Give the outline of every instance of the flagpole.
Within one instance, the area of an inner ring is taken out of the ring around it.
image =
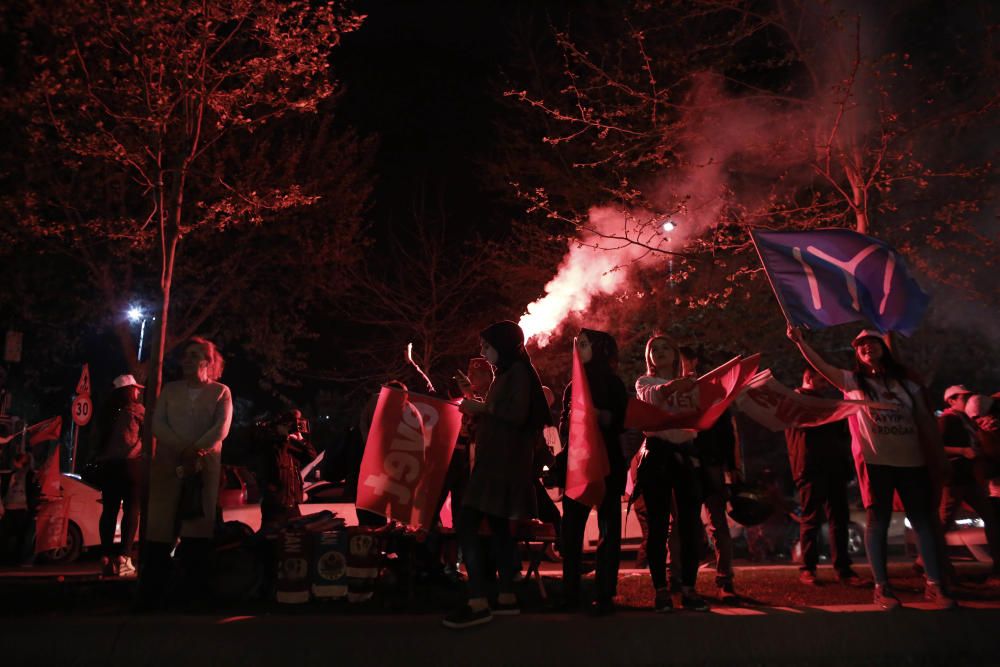
[[[793,324],[787,310],[778,290],[776,289],[772,278],[764,261],[755,238],[753,228],[748,227],[749,235],[771,288],[775,296],[787,324]]]

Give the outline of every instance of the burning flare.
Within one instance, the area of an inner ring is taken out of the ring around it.
[[[627,220],[625,212],[613,207],[595,207],[590,210],[590,226],[594,231],[586,234],[577,242],[570,242],[570,249],[563,259],[556,275],[545,287],[545,296],[529,305],[519,322],[527,340],[532,338],[539,347],[545,347],[569,315],[586,312],[595,295],[615,293],[623,287],[628,278],[628,266],[639,261],[656,261],[655,253],[650,254],[647,248],[620,240],[604,238],[612,235],[620,238],[631,222]]]

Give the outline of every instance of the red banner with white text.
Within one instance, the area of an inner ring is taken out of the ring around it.
[[[356,506],[377,513],[415,528],[430,529],[436,520],[435,512],[461,424],[461,414],[455,403],[390,387],[383,387],[378,400],[361,465]]]
[[[867,406],[874,407],[878,405],[867,401],[851,401],[803,395],[785,386],[773,378],[769,370],[764,370],[756,375],[737,399],[735,404],[739,410],[772,431],[780,431],[795,427],[813,427],[840,420],[861,411]]]
[[[625,427],[648,431],[658,431],[668,429],[686,429],[705,430],[711,427],[737,397],[757,371],[760,355],[755,354],[745,358],[736,357],[698,378],[693,389],[688,392],[674,392],[664,398],[668,408],[664,410],[631,398],[626,414]]]

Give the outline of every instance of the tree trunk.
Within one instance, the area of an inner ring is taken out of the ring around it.
[[[151,336],[152,340],[151,352],[148,360],[149,368],[145,393],[145,419],[142,437],[143,479],[139,539],[140,545],[145,543],[149,501],[149,492],[151,465],[155,451],[152,423],[158,396],[161,388],[163,363],[166,347],[172,278],[177,244],[177,235],[173,232],[168,239],[164,239],[163,244],[161,283],[161,302]]]

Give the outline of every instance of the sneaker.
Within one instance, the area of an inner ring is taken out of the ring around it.
[[[475,610],[466,604],[449,614],[442,620],[442,624],[446,627],[453,629],[463,629],[492,622],[493,614],[489,608],[484,608],[480,610]]]
[[[505,603],[497,602],[492,608],[492,612],[494,615],[507,616],[519,615],[521,612],[520,608],[516,600],[514,601]]]
[[[729,604],[736,602],[738,600],[738,596],[735,592],[733,582],[724,582],[719,585],[717,591],[717,599],[724,603]]]
[[[924,595],[925,600],[932,603],[936,609],[943,610],[950,610],[958,608],[957,602],[947,594],[939,584],[932,582],[927,582]]]
[[[801,584],[813,586],[818,585],[818,580],[816,574],[814,570],[807,569],[803,569],[800,573],[799,580]]]
[[[682,591],[681,598],[681,606],[685,609],[690,611],[705,612],[709,611],[710,607],[706,600],[692,590]]]
[[[674,610],[672,595],[668,589],[656,590],[654,602],[654,610],[658,613],[668,613]]]
[[[895,610],[901,608],[901,603],[892,590],[886,584],[875,584],[874,604],[884,610],[889,611]]]
[[[848,586],[857,587],[864,585],[864,581],[852,568],[838,573],[838,579],[840,583]]]

